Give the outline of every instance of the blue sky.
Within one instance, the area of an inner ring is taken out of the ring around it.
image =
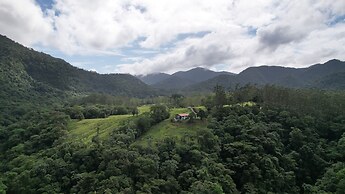
[[[81,1],[67,0],[0,0],[0,33],[24,45],[49,54],[55,57],[61,58],[78,67],[103,73],[121,73],[144,74],[159,72],[171,73],[176,71],[190,69],[196,67],[204,67],[219,71],[223,70],[235,72],[239,72],[251,66],[266,65],[277,65],[295,67],[304,67],[317,63],[321,63],[334,58],[345,60],[345,10],[345,1],[332,0],[328,1],[300,0],[231,0],[188,0],[161,1],[151,0],[123,0],[119,1],[107,0],[94,1],[90,0]]]
[[[52,49],[48,47],[42,46],[42,44],[36,44],[32,46],[35,50],[38,50],[49,54],[55,57],[64,59],[73,65],[84,69],[96,71],[100,73],[107,73],[111,72],[111,66],[116,66],[117,64],[121,64],[129,60],[129,58],[133,58],[138,57],[137,51],[139,50],[138,44],[135,40],[131,45],[123,48],[121,48],[119,55],[93,55],[71,54],[67,54],[61,51],[56,49]],[[36,0],[36,3],[39,5],[43,12],[46,12],[53,8],[54,1],[50,0]],[[151,58],[154,54],[144,51],[151,51],[143,49],[140,55],[142,57]]]
[[[139,41],[145,40],[145,37],[140,37],[136,40],[118,50],[118,55],[93,55],[71,54],[67,54],[59,50],[53,49],[46,47],[42,46],[42,44],[36,44],[32,46],[35,50],[38,50],[49,54],[55,57],[64,59],[73,65],[84,69],[96,71],[100,73],[108,73],[112,71],[114,66],[128,62],[136,61],[136,59],[140,58],[144,58],[149,59],[153,57],[158,53],[163,53],[173,47],[175,43],[188,38],[202,37],[211,32],[207,31],[198,31],[200,32],[187,33],[183,33],[177,34],[175,38],[169,42],[164,43],[159,49],[150,49],[140,48]],[[50,0],[36,0],[36,3],[39,5],[43,12],[46,12],[53,8],[54,1]]]

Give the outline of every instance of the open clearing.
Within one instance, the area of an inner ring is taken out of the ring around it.
[[[121,123],[126,122],[133,115],[116,115],[112,116],[107,117],[109,118],[90,119],[86,119],[79,121],[72,121],[69,127],[70,130],[69,139],[74,141],[76,140],[80,140],[85,143],[90,143],[92,139],[97,133],[97,128],[99,129],[99,133],[101,138],[104,138],[108,136],[111,132],[111,131],[115,129],[121,125]]]
[[[76,120],[74,120],[70,123],[69,128],[70,130],[68,139],[72,141],[77,141],[79,140],[85,143],[89,143],[91,142],[93,137],[97,134],[97,129],[99,129],[100,138],[105,138],[109,136],[112,131],[126,122],[130,121],[133,116],[128,114],[129,115],[116,115],[110,116],[106,118],[88,119],[84,119],[80,121]],[[144,106],[138,107],[140,115],[141,114],[147,112],[150,110],[150,106],[146,105]]]
[[[190,113],[191,111],[187,108],[175,108],[170,110],[170,118],[154,126],[133,144],[136,145],[147,145],[151,142],[157,142],[167,137],[172,137],[178,139],[180,139],[185,136],[195,136],[198,130],[203,129],[207,129],[207,121],[195,120],[193,124],[186,121],[180,122],[171,122],[171,120],[176,114],[181,113]],[[74,120],[70,123],[69,127],[70,131],[68,141],[81,141],[87,144],[91,143],[92,139],[97,133],[97,129],[99,130],[100,138],[103,139],[109,136],[112,131],[123,124],[130,121],[134,117],[131,115],[114,115],[107,118],[89,119],[85,119],[80,121]],[[146,105],[139,107],[139,113],[141,114],[150,111],[150,106]]]
[[[183,113],[190,113],[191,111],[187,108],[175,108],[170,110],[170,118],[165,120],[158,124],[154,126],[133,144],[136,145],[146,145],[146,146],[164,139],[164,138],[169,137],[175,138],[179,140],[183,137],[188,136],[195,136],[197,132],[198,131],[202,129],[207,129],[207,121],[195,120],[194,123],[188,123],[188,121],[178,122],[171,122],[171,120],[176,114]]]

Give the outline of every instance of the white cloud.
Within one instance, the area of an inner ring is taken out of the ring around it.
[[[145,0],[123,0],[119,1],[107,0],[98,1],[90,0],[81,1],[65,0],[55,0],[53,8],[43,13],[33,0],[20,0],[16,1],[0,0],[0,32],[20,42],[28,45],[36,43],[41,43],[58,49],[71,55],[77,54],[92,55],[123,55],[121,61],[127,63],[107,68],[113,71],[134,73],[171,72],[178,70],[187,69],[197,66],[212,67],[221,67],[227,70],[238,72],[249,66],[265,64],[269,65],[304,66],[334,58],[345,59],[345,50],[344,21],[340,22],[336,18],[345,15],[345,1],[331,0],[259,0],[255,1],[249,0],[181,0],[167,1]],[[210,32],[209,34],[178,39],[178,35],[183,34],[196,33],[205,31]],[[129,47],[133,51],[129,55],[126,51]]]
[[[0,0],[0,33],[9,37],[19,42],[28,46],[39,42],[42,43],[46,43],[50,34],[52,33],[52,28],[51,19],[45,16],[38,5],[36,5],[34,0]]]

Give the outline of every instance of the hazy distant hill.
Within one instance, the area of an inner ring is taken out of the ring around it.
[[[252,67],[248,68],[237,75],[221,75],[197,84],[192,85],[184,89],[186,91],[209,91],[217,84],[224,86],[226,88],[233,88],[237,85],[241,86],[249,83],[261,85],[267,84],[271,84],[289,87],[305,88],[306,87],[310,88],[331,89],[345,89],[345,81],[344,77],[345,71],[345,62],[334,59],[322,64],[313,65],[307,68],[290,68],[275,66],[268,66]]]
[[[140,80],[149,85],[152,85],[169,78],[170,76],[169,74],[163,73],[155,73],[153,74],[143,75],[139,75],[137,76]]]
[[[205,81],[209,79],[213,78],[219,75],[233,75],[232,73],[228,72],[218,72],[212,71],[208,69],[198,67],[187,71],[180,71],[173,74],[171,75],[174,76],[175,76],[186,79],[191,80],[194,82],[200,82]]]
[[[306,68],[293,68],[277,66],[268,66],[250,67],[246,69],[238,74],[235,74],[227,72],[216,72],[202,68],[196,68],[186,71],[180,71],[170,75],[161,73],[159,74],[152,74],[142,78],[142,80],[146,79],[146,83],[150,84],[156,88],[168,90],[200,91],[208,91],[212,90],[214,86],[218,84],[230,89],[239,86],[244,85],[249,83],[261,85],[270,84],[278,85],[287,87],[304,88],[337,89],[345,89],[345,85],[344,74],[341,72],[345,72],[345,62],[334,59],[322,64],[316,64]]]
[[[279,83],[283,78],[294,74],[299,70],[295,68],[289,68],[277,66],[261,66],[259,67],[251,67],[246,69],[239,74],[238,73],[237,80],[241,83],[249,83],[247,82],[261,84]]]
[[[83,70],[73,66],[61,59],[55,58],[43,53],[41,53],[25,47],[11,40],[4,36],[0,36],[0,73],[1,89],[3,89],[0,96],[13,96],[13,98],[19,97],[22,95],[26,95],[31,96],[37,94],[42,95],[44,92],[48,94],[52,92],[84,93],[97,92],[106,93],[114,95],[139,96],[150,96],[154,94],[154,90],[144,83],[135,77],[128,74],[107,74],[105,75]]]
[[[165,90],[172,89],[179,89],[184,88],[190,85],[197,83],[191,80],[184,78],[183,78],[176,76],[170,76],[169,78],[157,83],[153,85],[152,86],[156,88],[163,89],[167,89]]]
[[[316,84],[316,86],[320,88],[331,89],[345,89],[345,72],[339,72],[341,73],[336,73],[326,76],[319,80]]]
[[[338,73],[345,72],[345,62],[338,60],[334,59],[322,64],[317,64],[303,69],[302,68],[300,73],[298,76],[305,82],[305,86],[315,86],[315,81],[320,81],[330,75]]]
[[[146,83],[151,85],[156,88],[163,89],[179,89],[198,83],[208,80],[215,77],[219,75],[234,75],[233,73],[227,72],[217,72],[213,71],[203,68],[198,67],[187,71],[180,71],[175,73],[171,75],[161,73],[155,74],[150,74],[145,76],[139,77],[140,79]]]
[[[185,88],[183,88],[183,91],[188,92],[193,91],[204,92],[208,92],[213,90],[214,86],[219,85],[220,85],[227,89],[231,89],[235,87],[235,86],[238,82],[237,81],[236,76],[230,75],[220,75],[218,76],[213,78],[193,85],[191,85]]]

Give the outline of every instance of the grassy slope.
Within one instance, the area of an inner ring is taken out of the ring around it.
[[[171,122],[171,118],[172,118],[176,115],[174,114],[183,113],[190,113],[190,110],[186,108],[178,108],[170,110],[170,114],[171,114],[170,119],[168,119],[154,126],[145,134],[135,142],[135,145],[148,145],[150,141],[151,142],[153,143],[163,139],[167,137],[172,137],[178,139],[180,139],[185,136],[195,136],[198,130],[203,129],[207,129],[207,122],[205,121],[195,120],[195,122],[193,123],[188,123],[187,121],[181,122]]]
[[[206,129],[207,123],[206,121],[195,120],[195,122],[191,124],[186,121],[178,123],[172,122],[169,120],[179,113],[190,113],[190,110],[186,108],[176,108],[170,110],[170,118],[154,126],[145,134],[139,139],[134,143],[137,145],[148,145],[149,142],[156,142],[165,138],[166,137],[173,137],[179,139],[185,136],[195,136],[197,131],[201,129]],[[97,134],[97,128],[99,128],[100,138],[106,138],[110,134],[112,130],[120,126],[122,123],[130,121],[132,119],[132,115],[115,115],[107,118],[93,119],[86,119],[79,121],[75,120],[70,123],[69,127],[70,131],[68,141],[81,141],[87,144],[91,142],[93,137]],[[149,112],[150,106],[143,106],[138,108],[140,113]]]
[[[100,137],[103,138],[107,137],[113,129],[116,129],[123,122],[124,122],[132,116],[130,115],[114,115],[116,116],[111,116],[107,118],[93,119],[86,119],[79,121],[72,121],[69,126],[70,130],[69,139],[74,141],[76,140],[80,140],[84,142],[85,143],[90,143],[92,139],[97,133],[97,128],[99,128]]]
[[[123,123],[130,120],[132,117],[132,115],[115,115],[107,118],[91,119],[86,119],[79,121],[75,120],[70,123],[69,127],[70,131],[68,139],[72,141],[80,140],[85,143],[90,143],[92,139],[97,133],[97,128],[99,128],[100,137],[105,138],[110,134],[112,130],[117,128],[118,127]],[[138,108],[140,113],[148,112],[150,108],[150,106],[142,106]]]

